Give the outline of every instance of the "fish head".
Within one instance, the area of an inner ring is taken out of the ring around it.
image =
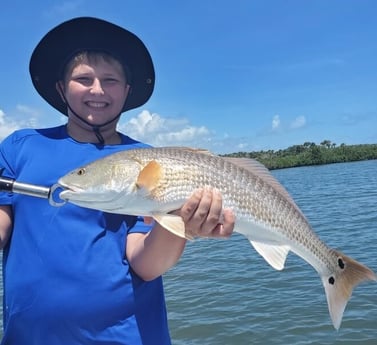
[[[64,190],[58,195],[61,199],[80,206],[107,211],[116,208],[115,204],[120,195],[131,194],[137,190],[136,181],[141,169],[140,165],[137,161],[114,155],[99,159],[87,165],[78,168],[70,172],[58,180],[58,184]]]

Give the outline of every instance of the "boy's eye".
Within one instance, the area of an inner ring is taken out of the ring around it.
[[[92,79],[88,77],[78,77],[74,79],[76,80],[74,81],[76,81],[83,84],[90,84],[92,81]]]
[[[119,81],[117,79],[113,78],[107,78],[103,80],[105,81],[103,82],[111,84],[112,83],[116,83]]]

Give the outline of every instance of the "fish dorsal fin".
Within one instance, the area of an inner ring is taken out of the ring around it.
[[[236,165],[249,171],[253,174],[256,175],[272,187],[285,198],[302,214],[302,213],[299,209],[289,193],[281,184],[271,173],[263,164],[254,159],[248,158],[226,157],[222,158]]]
[[[254,241],[250,241],[250,242],[254,248],[272,267],[277,270],[283,270],[286,259],[290,249],[288,246],[280,245],[272,245]]]
[[[160,181],[162,174],[162,168],[160,164],[154,160],[152,160],[141,170],[137,179],[136,184],[138,188],[142,188],[148,191],[151,191],[157,187]]]
[[[183,150],[194,153],[205,154],[213,156],[215,156],[215,154],[210,151],[206,149],[201,148],[183,147],[176,147],[180,150]]]
[[[188,239],[189,240],[193,240],[193,237],[186,234],[185,230],[185,226],[183,221],[181,217],[176,215],[169,214],[163,213],[153,213],[152,216],[155,220],[157,222],[163,227],[170,232],[174,234],[179,237]]]
[[[270,174],[270,172],[263,164],[256,160],[251,158],[230,157],[221,157],[225,160],[249,170],[255,171],[259,171],[260,173],[269,174]]]

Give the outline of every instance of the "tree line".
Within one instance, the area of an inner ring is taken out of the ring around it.
[[[234,157],[243,157],[256,159],[270,169],[277,169],[293,167],[313,165],[318,165],[336,163],[356,161],[377,159],[377,144],[347,145],[343,143],[339,145],[333,143],[329,140],[325,140],[318,144],[311,142],[306,142],[301,145],[294,145],[282,150],[255,151],[251,152],[241,152],[223,155],[223,156]]]

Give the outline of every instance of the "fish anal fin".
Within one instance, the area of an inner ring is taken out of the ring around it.
[[[193,240],[193,237],[185,233],[185,226],[183,221],[181,217],[176,215],[168,214],[153,213],[153,215],[152,215],[156,222],[157,222],[163,227],[170,232],[179,237],[188,239],[189,240]]]
[[[160,181],[162,174],[162,168],[160,164],[154,160],[153,160],[146,164],[145,166],[140,172],[136,182],[136,184],[138,188],[142,188],[148,191],[151,191],[157,187]]]
[[[376,281],[377,277],[373,271],[351,258],[339,252],[334,251],[337,255],[337,259],[338,269],[331,276],[321,276],[322,281],[324,286],[329,310],[330,316],[335,329],[339,330],[345,308],[354,288],[359,284],[364,281],[372,280]]]
[[[282,245],[273,245],[254,241],[250,241],[250,242],[254,248],[272,267],[277,270],[283,270],[286,259],[290,249],[288,246]]]

